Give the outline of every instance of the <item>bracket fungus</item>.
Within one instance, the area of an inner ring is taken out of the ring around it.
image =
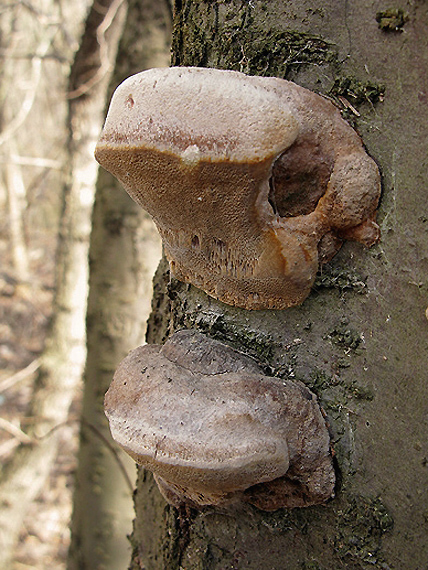
[[[113,438],[141,465],[152,471],[162,493],[169,502],[176,506],[185,503],[193,506],[226,505],[240,501],[250,503],[264,510],[275,510],[282,507],[301,507],[324,502],[334,495],[335,477],[330,450],[330,439],[326,423],[314,394],[301,383],[265,376],[257,364],[248,357],[217,341],[191,330],[176,332],[164,345],[146,345],[131,351],[119,366],[105,398],[105,408]]]
[[[178,279],[196,286],[223,302],[248,309],[281,309],[302,303],[310,291],[320,264],[330,259],[339,250],[344,239],[354,239],[369,247],[379,239],[379,230],[375,219],[380,193],[380,178],[377,166],[364,150],[360,137],[343,119],[332,103],[309,90],[283,79],[246,76],[240,72],[184,67],[147,70],[127,79],[115,91],[95,155],[101,165],[117,177],[135,201],[148,211],[159,229],[172,274]]]

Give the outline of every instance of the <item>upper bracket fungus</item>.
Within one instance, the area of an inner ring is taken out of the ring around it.
[[[168,501],[177,506],[185,502],[193,506],[225,505],[239,501],[248,502],[264,510],[273,510],[283,507],[301,507],[324,502],[334,495],[335,476],[331,458],[329,433],[315,395],[301,383],[265,376],[256,363],[246,356],[221,343],[196,332],[183,330],[176,333],[163,345],[146,345],[131,351],[119,366],[105,398],[105,408],[113,438],[140,464],[153,471],[161,491]]]
[[[331,102],[291,82],[279,78],[250,77],[238,72],[185,67],[148,70],[126,79],[115,91],[95,155],[100,164],[118,178],[132,197],[152,215],[161,235],[172,274],[179,279],[195,285],[221,301],[248,309],[281,309],[302,303],[309,293],[319,267],[338,251],[344,239],[354,239],[369,247],[379,239],[379,230],[375,219],[380,193],[380,178],[377,166],[365,151],[358,135],[344,120]]]

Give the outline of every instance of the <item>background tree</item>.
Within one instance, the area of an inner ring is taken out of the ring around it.
[[[328,505],[268,513],[249,507],[225,510],[207,508],[199,512],[169,507],[158,492],[151,475],[140,468],[136,500],[137,517],[134,524],[132,568],[159,569],[231,568],[306,569],[424,568],[428,565],[427,524],[428,491],[427,396],[426,372],[428,356],[425,309],[427,304],[427,221],[425,189],[427,184],[427,123],[418,118],[425,116],[428,96],[426,39],[428,22],[428,6],[423,1],[408,2],[397,10],[385,11],[382,2],[281,1],[224,2],[177,0],[174,8],[173,64],[236,69],[251,74],[285,77],[333,99],[361,135],[370,155],[377,161],[383,176],[383,196],[380,211],[382,241],[369,251],[348,242],[330,264],[324,267],[309,298],[301,306],[287,310],[248,312],[216,302],[197,289],[171,279],[165,261],[158,269],[147,341],[158,344],[179,328],[194,328],[251,355],[278,376],[299,379],[317,393],[331,426],[338,480],[336,496]]]
[[[124,193],[116,179],[101,169],[98,179],[90,249],[90,285],[87,318],[87,351],[77,483],[75,491],[71,546],[68,567],[76,570],[101,568],[115,570],[128,568],[130,546],[127,537],[132,528],[133,510],[132,495],[135,479],[135,464],[116,446],[112,447],[108,426],[103,409],[103,400],[115,368],[129,350],[143,341],[151,300],[153,275],[161,255],[160,239],[149,216]],[[128,13],[111,84],[110,92],[126,77],[148,67],[167,67],[170,61],[171,11],[167,1],[135,0],[129,2]]]
[[[24,7],[15,2],[0,12],[0,25],[2,32],[0,42],[3,59],[3,63],[0,73],[2,87],[0,91],[0,151],[2,155],[1,176],[1,183],[7,203],[7,214],[9,239],[12,265],[16,279],[22,283],[29,280],[29,257],[26,243],[25,228],[25,214],[28,204],[24,174],[22,170],[23,166],[19,160],[22,143],[20,132],[32,120],[35,109],[37,110],[36,97],[43,82],[44,61],[49,51],[53,50],[54,41],[59,31],[57,10],[53,9],[50,16],[43,10],[52,8],[49,1]],[[16,97],[11,97],[12,90],[16,90]],[[26,148],[25,153],[30,154],[31,148]]]
[[[56,263],[55,292],[52,318],[44,350],[41,359],[28,412],[31,423],[26,433],[27,437],[1,472],[0,484],[0,567],[9,568],[15,544],[28,506],[37,495],[46,479],[55,458],[59,432],[57,428],[66,421],[70,405],[80,381],[85,357],[85,332],[84,321],[87,293],[87,264],[91,215],[95,190],[96,168],[92,155],[103,117],[102,112],[124,16],[123,0],[105,0],[94,4],[87,17],[83,38],[71,69],[68,93],[69,101],[67,118],[68,130],[67,173],[63,188],[59,240]],[[39,18],[47,16],[46,12],[51,6],[47,2],[42,6],[25,6],[30,12],[34,9]],[[26,104],[21,109],[25,109],[30,105]]]

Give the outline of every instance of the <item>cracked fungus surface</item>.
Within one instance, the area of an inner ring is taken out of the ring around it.
[[[335,478],[331,460],[329,434],[315,395],[301,384],[265,376],[255,362],[225,345],[194,331],[180,331],[163,345],[146,345],[133,350],[119,366],[105,400],[105,407],[113,438],[140,464],[153,471],[163,495],[173,504],[189,503],[193,505],[226,504],[237,501],[246,501],[267,510],[321,503],[333,495]]]
[[[160,232],[173,276],[202,289],[210,295],[229,304],[249,309],[285,308],[302,303],[309,293],[319,267],[339,250],[344,239],[354,239],[369,247],[379,239],[379,230],[375,219],[380,193],[380,178],[376,164],[366,153],[359,137],[329,101],[293,83],[277,78],[249,77],[237,72],[197,68],[166,68],[149,70],[131,77],[118,87],[113,97],[96,153],[97,160],[120,180],[133,199],[151,214]]]

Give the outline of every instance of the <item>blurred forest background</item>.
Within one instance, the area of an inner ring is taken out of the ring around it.
[[[259,512],[186,516],[166,505],[150,477],[141,469],[135,498],[137,517],[133,540],[133,568],[152,567],[161,560],[165,567],[266,567],[422,569],[426,567],[427,477],[426,424],[427,300],[426,123],[426,65],[427,9],[424,0],[401,1],[404,8],[387,10],[381,1],[331,2],[324,0],[260,2],[175,1],[174,64],[220,67],[285,77],[325,94],[333,93],[353,121],[382,173],[384,189],[379,217],[383,236],[381,244],[369,254],[348,243],[337,256],[319,290],[296,310],[255,314],[222,305],[159,270],[155,286],[150,342],[158,342],[180,325],[219,337],[245,353],[252,342],[265,350],[264,363],[313,387],[331,422],[341,484],[335,501],[313,510],[267,514]],[[136,466],[112,444],[103,410],[102,399],[118,363],[130,349],[143,342],[152,289],[152,276],[162,250],[150,220],[107,172],[98,169],[93,152],[113,89],[126,77],[144,69],[170,65],[172,0],[0,0],[0,361],[0,570],[120,570],[128,568]]]
[[[151,299],[151,278],[160,256],[160,242],[144,212],[138,210],[106,172],[97,180],[98,169],[92,155],[112,90],[126,76],[148,67],[169,65],[171,7],[168,1],[84,0],[3,0],[0,7],[0,328],[0,568],[65,569],[73,524],[73,545],[67,567],[80,569],[79,557],[87,539],[98,555],[112,547],[117,554],[105,568],[126,569],[130,554],[125,535],[131,531],[134,464],[122,458],[109,441],[106,422],[102,412],[102,398],[116,364],[130,348],[142,342]],[[87,318],[88,281],[91,285]],[[88,346],[84,319],[88,319]],[[87,263],[91,247],[90,275]]]

